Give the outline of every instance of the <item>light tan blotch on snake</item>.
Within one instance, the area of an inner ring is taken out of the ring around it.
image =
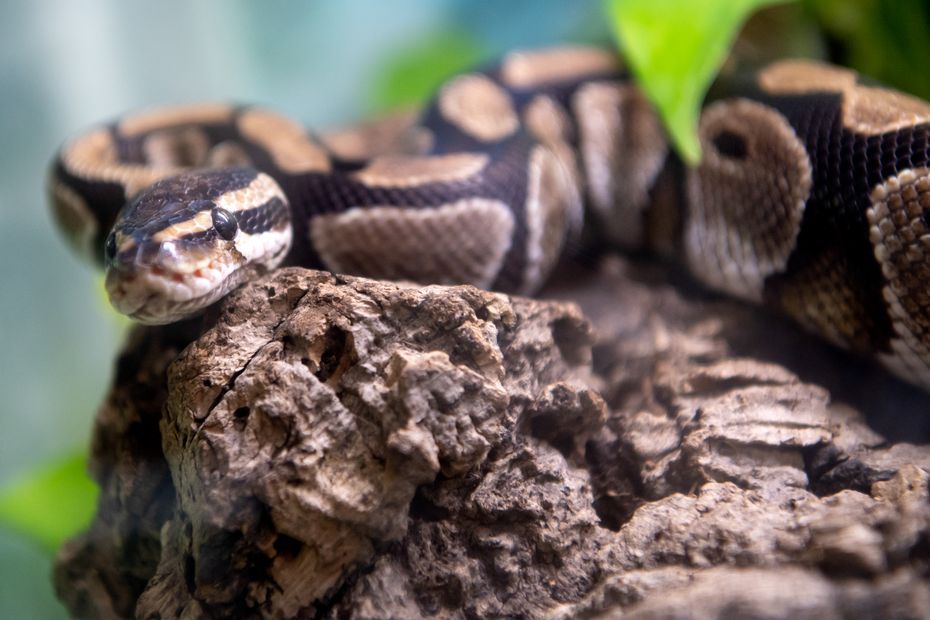
[[[501,68],[501,78],[507,86],[517,89],[532,89],[544,84],[556,82],[581,76],[611,73],[620,69],[620,61],[616,54],[608,50],[581,46],[565,46],[551,49],[514,52],[504,58]]]
[[[478,174],[487,166],[489,159],[487,154],[477,153],[455,153],[431,156],[385,156],[376,158],[367,166],[353,173],[352,176],[363,183],[379,187],[415,187],[432,183],[443,183],[468,180]]]
[[[526,295],[538,288],[562,253],[564,242],[580,231],[583,215],[583,205],[580,194],[570,171],[552,150],[544,146],[535,146],[530,155],[526,210],[526,222],[528,239],[523,291]]]
[[[808,330],[821,334],[832,343],[856,351],[868,351],[872,345],[870,335],[874,331],[876,318],[870,313],[870,309],[863,305],[861,296],[850,284],[856,281],[854,268],[850,264],[847,256],[834,244],[825,244],[815,255],[775,283],[768,282],[766,294],[772,293],[774,304]]]
[[[759,73],[758,82],[763,91],[773,94],[805,94],[811,92],[835,92],[842,95],[841,123],[848,129],[864,135],[876,135],[923,123],[930,122],[930,104],[917,98],[890,89],[859,84],[857,74],[850,70],[802,60],[792,60],[774,63]]]
[[[687,260],[695,276],[709,286],[746,300],[762,302],[765,278],[784,271],[796,243],[806,202],[812,185],[812,168],[805,148],[786,119],[774,109],[745,98],[712,103],[702,114],[699,131],[703,155],[700,165],[688,173],[687,184],[689,203],[684,232],[684,247]]]
[[[581,87],[574,97],[573,110],[580,131],[580,152],[588,183],[587,187],[592,209],[606,228],[608,237],[627,249],[639,249],[645,241],[643,214],[649,204],[649,193],[667,157],[668,148],[661,125],[651,105],[635,86],[604,82],[592,82]]]
[[[471,282],[487,288],[493,282],[510,247],[515,223],[513,214],[506,204],[497,200],[471,198],[457,201],[435,208],[415,208],[391,206],[370,206],[363,209],[351,209],[341,214],[323,215],[312,219],[310,235],[316,249],[332,270],[341,273],[367,273],[371,277],[394,280],[415,279],[439,283]]]
[[[926,284],[930,278],[930,230],[923,213],[930,212],[930,168],[905,170],[874,188],[871,197],[872,206],[867,210],[870,238],[885,281],[882,291],[896,336],[890,343],[894,355],[883,355],[883,362],[903,377],[925,377],[924,387],[930,388],[930,377],[920,371],[930,365],[930,292]]]
[[[510,95],[488,77],[476,74],[467,74],[454,79],[440,90],[438,102],[439,108],[444,118],[474,138],[486,142],[493,142],[501,140],[513,134],[519,127],[519,119]]]
[[[238,120],[238,126],[243,135],[263,147],[270,155],[279,168],[292,174],[307,172],[328,172],[331,168],[330,160],[324,149],[310,138],[304,128],[294,121],[283,116],[261,109],[248,109]]]

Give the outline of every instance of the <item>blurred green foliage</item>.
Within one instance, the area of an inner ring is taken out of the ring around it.
[[[86,472],[86,457],[83,451],[46,464],[20,478],[9,483],[0,491],[0,522],[24,535],[50,553],[54,552],[64,541],[89,523],[96,505],[97,488]]]
[[[827,39],[833,61],[847,65],[890,86],[930,99],[930,3],[922,0],[806,0],[804,5],[820,25]]]
[[[785,0],[606,0],[606,8],[611,24],[625,60],[646,94],[657,108],[669,134],[679,153],[686,162],[694,164],[700,160],[700,147],[697,135],[697,124],[703,99],[741,26],[751,13],[761,7],[779,3]]]
[[[371,99],[374,112],[420,104],[429,98],[437,87],[450,76],[474,66],[486,57],[483,47],[465,32],[450,30],[439,32],[427,39],[418,41],[413,45],[398,50],[386,57],[375,79]]]

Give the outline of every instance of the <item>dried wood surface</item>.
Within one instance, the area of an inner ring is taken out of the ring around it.
[[[928,497],[930,398],[752,308],[702,295],[666,268],[633,264],[608,256],[594,268],[565,273],[536,301],[461,287],[412,287],[296,269],[284,269],[239,291],[203,323],[134,330],[118,362],[114,385],[96,421],[91,467],[103,491],[92,528],[61,549],[54,576],[60,597],[75,615],[94,617],[555,617],[928,617],[929,613],[930,505]]]

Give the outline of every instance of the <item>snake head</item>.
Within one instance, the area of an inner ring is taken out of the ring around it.
[[[288,252],[291,242],[290,209],[283,191],[271,177],[249,168],[225,168],[186,173],[159,181],[143,191],[122,209],[105,243],[106,287],[111,304],[120,312],[144,324],[165,324],[195,315],[239,285],[276,267]]]

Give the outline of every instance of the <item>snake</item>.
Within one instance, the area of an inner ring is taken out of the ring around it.
[[[113,307],[143,324],[166,324],[196,315],[242,284],[287,263],[379,279],[474,286],[499,291],[533,295],[585,230],[621,250],[650,253],[678,261],[705,287],[775,310],[837,346],[873,358],[904,380],[930,390],[930,103],[868,81],[849,69],[810,60],[779,60],[736,80],[720,78],[700,113],[698,134],[703,155],[698,165],[686,165],[671,147],[658,115],[615,50],[594,47],[563,46],[511,52],[495,63],[449,78],[425,107],[329,131],[315,131],[264,107],[218,103],[190,104],[139,111],[87,130],[64,143],[53,159],[48,180],[51,207],[60,229],[78,252],[106,269],[106,288]]]

